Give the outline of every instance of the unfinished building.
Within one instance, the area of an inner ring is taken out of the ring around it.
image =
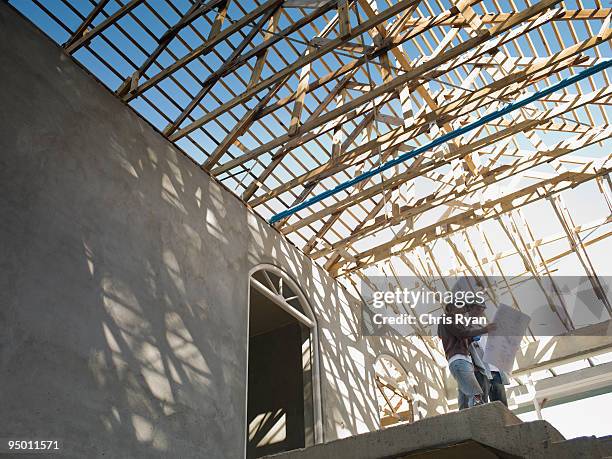
[[[612,219],[610,85],[612,8],[597,0],[425,0],[11,0],[0,3],[0,205],[2,372],[0,439],[61,439],[66,455],[77,457],[256,457],[330,442],[387,427],[431,419],[457,409],[457,386],[449,376],[442,348],[429,329],[409,335],[363,336],[362,314],[371,277],[383,278],[389,288],[402,288],[407,275],[433,290],[453,276],[495,277],[513,307],[532,314],[517,293],[522,279],[545,279],[554,287],[545,304],[560,317],[554,337],[531,331],[523,339],[508,389],[509,407],[517,413],[610,391],[612,384],[612,307],[605,277],[610,274],[610,223]],[[558,275],[587,276],[598,307],[575,311],[555,283]],[[482,416],[501,419],[499,426],[514,425],[519,419],[487,406]],[[330,449],[305,449],[300,457],[336,457]],[[558,433],[544,428],[547,440],[562,441]],[[372,442],[356,440],[366,458]],[[448,441],[483,441],[453,434]],[[391,458],[409,449],[380,451]]]

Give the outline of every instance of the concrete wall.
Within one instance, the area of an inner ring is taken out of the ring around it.
[[[105,456],[241,457],[244,449],[248,278],[250,270],[264,262],[278,266],[301,285],[317,317],[320,345],[324,435],[327,441],[378,427],[372,368],[377,351],[358,335],[359,304],[339,285],[206,174],[63,53],[61,49],[6,5],[0,2],[0,319],[0,436],[61,438],[69,455],[84,457]]]

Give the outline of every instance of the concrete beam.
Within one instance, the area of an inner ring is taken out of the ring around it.
[[[530,344],[519,352],[516,357],[518,366],[512,375],[519,376],[535,371],[570,362],[591,357],[602,353],[612,348],[612,336],[610,332],[612,325],[612,321],[609,320],[601,323],[580,328],[567,335],[552,337],[542,337],[537,341]]]

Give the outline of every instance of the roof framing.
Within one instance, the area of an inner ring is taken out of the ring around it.
[[[73,56],[91,69],[115,94],[149,119],[156,128],[266,218],[412,149],[584,68],[612,57],[610,45],[612,10],[597,2],[546,0],[372,0],[286,1],[184,0],[90,0],[79,3],[61,0],[50,5],[37,0],[10,2],[40,25]],[[419,247],[427,252],[439,241],[448,241],[452,234],[466,234],[485,222],[516,214],[528,204],[545,199],[554,208],[571,249],[587,272],[594,272],[580,230],[575,229],[560,193],[588,182],[596,183],[602,199],[610,208],[610,77],[603,72],[466,135],[458,142],[444,145],[277,223],[277,229],[334,275],[353,280],[362,275],[365,268],[399,257],[408,260]],[[484,246],[471,248],[479,264],[494,263],[492,252]],[[498,228],[521,248],[518,234]],[[442,212],[433,223],[426,216],[433,211]],[[54,28],[40,21],[41,14],[56,24]],[[609,214],[601,219],[601,227],[609,224]],[[495,191],[503,183],[505,192]]]

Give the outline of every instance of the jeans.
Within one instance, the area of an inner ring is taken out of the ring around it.
[[[452,362],[449,367],[450,371],[458,385],[458,402],[460,410],[470,407],[474,405],[474,395],[481,395],[483,392],[475,376],[473,364],[466,360],[460,359]]]

